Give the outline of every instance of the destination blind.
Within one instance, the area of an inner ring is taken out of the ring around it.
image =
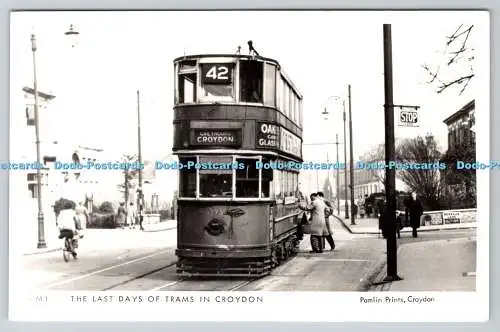
[[[240,146],[241,142],[239,129],[193,129],[191,136],[191,145],[212,146]]]

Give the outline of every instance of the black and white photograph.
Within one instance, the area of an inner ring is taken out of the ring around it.
[[[87,320],[281,320],[328,321],[452,319],[477,321],[489,317],[489,172],[500,167],[500,161],[489,160],[489,14],[485,11],[156,11],[133,12],[93,11],[11,12],[10,53],[10,159],[1,166],[9,172],[10,316],[17,320],[78,320],[83,309]],[[306,303],[326,303],[315,310],[305,310]]]

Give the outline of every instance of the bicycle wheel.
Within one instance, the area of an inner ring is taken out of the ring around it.
[[[72,256],[72,251],[71,240],[67,238],[65,240],[65,244],[63,250],[63,257],[65,262],[69,262],[70,258],[71,254]]]

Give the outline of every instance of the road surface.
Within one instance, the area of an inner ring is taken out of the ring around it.
[[[229,279],[211,279],[198,280],[180,279],[175,272],[175,261],[176,230],[172,229],[148,234],[134,230],[107,230],[108,234],[102,240],[109,239],[109,247],[100,246],[91,235],[82,240],[78,259],[68,263],[64,262],[61,251],[22,257],[21,265],[23,270],[22,277],[17,278],[24,286],[36,290],[136,291],[320,291],[356,291],[361,279],[385,256],[386,241],[376,235],[351,234],[336,220],[334,237],[336,242],[336,248],[333,252],[328,250],[321,254],[309,254],[309,240],[307,235],[302,243],[300,252],[296,256],[274,270],[271,275],[255,280]],[[445,239],[461,238],[475,236],[475,229],[421,232],[418,238],[412,238],[410,234],[403,234],[400,243],[418,242]],[[112,246],[113,237],[121,237],[125,239],[118,245]]]

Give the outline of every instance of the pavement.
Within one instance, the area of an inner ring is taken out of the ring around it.
[[[143,224],[144,231],[140,232],[138,226],[132,229],[127,228],[123,229],[118,228],[114,229],[86,229],[83,231],[84,237],[81,242],[85,249],[86,243],[90,243],[93,249],[100,249],[118,248],[123,245],[126,247],[135,246],[147,246],[148,241],[143,241],[148,238],[147,233],[158,232],[176,229],[177,225],[177,220],[164,220],[160,222],[152,224]],[[58,239],[57,234],[52,234],[46,238],[47,247],[40,249],[36,248],[36,242],[32,245],[23,247],[23,255],[34,255],[47,253],[62,250],[62,240]]]
[[[355,220],[356,225],[351,225],[351,220],[338,215],[334,215],[344,226],[350,232],[356,234],[379,234],[381,233],[378,227],[378,218],[363,218],[357,217]],[[468,229],[477,227],[477,223],[464,223],[460,224],[450,224],[440,225],[420,226],[417,232],[424,232],[442,230]],[[403,228],[400,233],[411,233],[413,229],[409,228]]]
[[[475,236],[470,237],[410,243],[400,245],[398,249],[398,276],[404,279],[398,281],[385,283],[383,281],[386,275],[386,264],[374,279],[374,286],[370,291],[476,291],[476,243]]]

